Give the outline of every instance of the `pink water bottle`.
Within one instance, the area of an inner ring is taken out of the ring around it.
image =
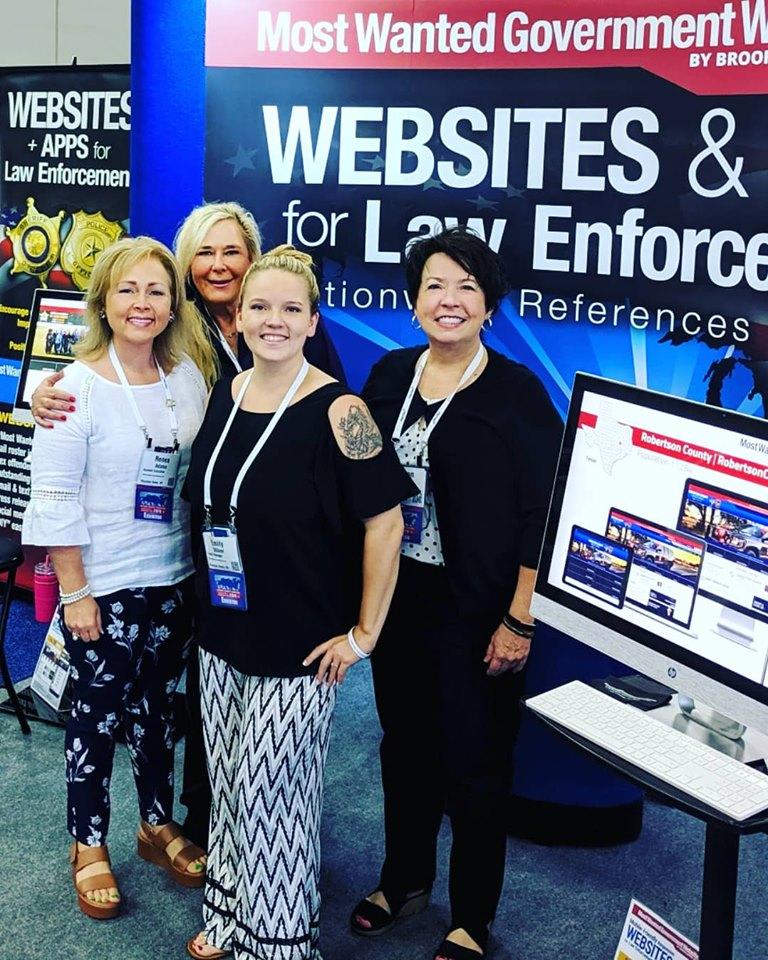
[[[59,587],[57,578],[49,557],[46,556],[45,561],[36,564],[34,568],[34,599],[35,619],[39,622],[50,622],[54,614],[59,598]]]

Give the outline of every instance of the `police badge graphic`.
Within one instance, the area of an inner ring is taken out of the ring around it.
[[[82,210],[72,213],[72,225],[61,249],[61,267],[72,279],[79,291],[87,289],[95,262],[104,249],[120,238],[125,231],[120,223],[107,220],[100,211],[90,214]]]
[[[46,216],[36,209],[34,198],[27,197],[27,214],[12,228],[7,230],[7,235],[12,242],[14,261],[10,274],[27,273],[39,278],[43,286],[59,255],[60,245],[59,228],[66,211],[61,210],[55,217]]]

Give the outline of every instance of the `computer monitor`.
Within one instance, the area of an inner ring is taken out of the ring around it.
[[[717,711],[768,734],[768,421],[580,373],[576,376],[547,524],[532,608],[535,617]]]
[[[26,344],[14,407],[14,417],[23,422],[32,422],[30,403],[32,394],[39,383],[53,372],[63,369],[74,360],[73,348],[86,332],[85,313],[85,293],[80,291],[39,288],[34,291],[30,313]]]

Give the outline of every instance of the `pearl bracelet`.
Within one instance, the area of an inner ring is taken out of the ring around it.
[[[361,659],[366,659],[370,657],[370,653],[365,652],[359,645],[355,639],[353,633],[354,627],[349,630],[347,636],[347,640],[353,652]]]
[[[91,595],[91,586],[87,583],[82,587],[69,593],[61,592],[59,597],[61,605],[65,605],[77,602]]]

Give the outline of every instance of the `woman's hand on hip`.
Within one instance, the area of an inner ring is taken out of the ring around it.
[[[501,623],[494,633],[489,644],[483,661],[489,664],[487,676],[497,676],[507,671],[518,672],[525,666],[530,652],[531,640],[514,633]]]
[[[333,638],[315,647],[303,662],[305,667],[321,657],[316,678],[316,682],[320,683],[324,682],[329,686],[342,683],[349,667],[358,662],[360,658],[355,654],[347,640],[346,634]]]
[[[102,632],[100,609],[92,596],[87,596],[80,601],[64,605],[64,621],[74,639],[80,639],[87,642],[98,640]]]

